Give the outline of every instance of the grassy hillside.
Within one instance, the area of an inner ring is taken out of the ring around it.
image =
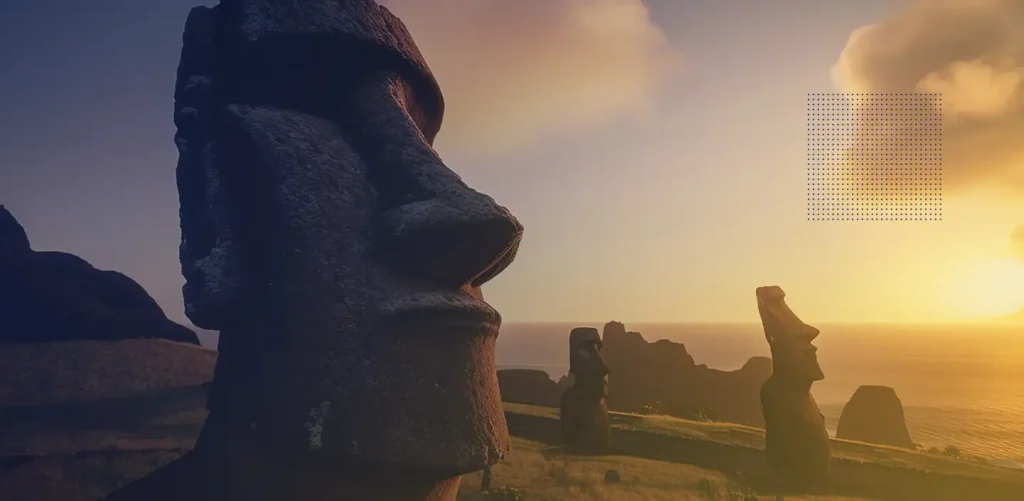
[[[863,495],[884,499],[936,501],[941,500],[993,499],[1024,500],[1024,472],[938,455],[832,439],[832,492]],[[612,413],[612,446],[621,454],[689,464],[745,476],[754,481],[765,476],[763,454],[764,430],[734,424],[699,422],[671,417]],[[505,403],[506,415],[512,435],[552,444],[559,442],[558,409],[519,404]]]
[[[91,501],[167,462],[192,447],[205,417],[206,382],[211,379],[215,351],[164,341],[9,346],[0,352],[0,461],[0,493],[14,493],[13,499]],[[559,440],[558,409],[506,403],[506,419],[514,439],[512,453],[493,470],[492,486],[514,489],[519,497],[479,493],[480,474],[467,476],[461,491],[462,501],[659,501],[695,499],[747,500],[776,498],[763,472],[763,430],[739,425],[691,421],[670,417],[612,413],[612,442],[617,454],[600,457],[565,456],[557,447]],[[872,499],[903,501],[1024,500],[1024,473],[971,461],[833,439],[833,484],[828,493],[817,495],[785,493],[785,500]],[[621,483],[604,484],[607,470],[618,470]]]
[[[1020,481],[1024,483],[1024,473],[986,464],[927,453],[833,438],[831,444],[833,457],[897,467],[944,473],[968,474],[973,476]],[[666,416],[650,416],[612,412],[613,427],[618,429],[648,431],[674,437],[756,449],[764,449],[764,431],[757,428],[728,423],[701,422]],[[505,403],[506,412],[558,419],[559,409],[519,404]]]
[[[673,501],[696,500],[776,500],[775,495],[751,490],[720,472],[689,465],[625,456],[582,457],[563,455],[559,449],[537,442],[513,437],[511,453],[492,470],[491,493],[480,492],[481,473],[470,475],[463,478],[459,499],[463,501],[514,501],[514,496],[501,497],[508,492],[516,493],[521,501]],[[869,498],[803,495],[787,495],[785,501],[811,500],[865,500]],[[617,470],[621,480],[619,484],[605,484],[604,479],[607,470]]]

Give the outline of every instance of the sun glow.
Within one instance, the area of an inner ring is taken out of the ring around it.
[[[966,315],[981,317],[992,317],[1010,314],[1019,311],[1024,304],[1024,264],[1011,258],[986,261],[969,268],[957,280],[950,298],[952,307]]]

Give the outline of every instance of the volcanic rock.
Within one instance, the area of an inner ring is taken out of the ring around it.
[[[601,355],[610,369],[608,406],[610,410],[622,412],[656,412],[687,418],[704,417],[724,421],[763,427],[763,416],[760,408],[759,389],[771,374],[771,358],[754,356],[742,368],[732,371],[719,370],[696,364],[683,344],[665,340],[647,342],[640,333],[627,331],[621,322],[609,322],[604,328]],[[566,376],[556,383],[542,371],[510,369],[498,371],[503,401],[549,406],[558,406],[558,399],[551,394],[572,386],[572,375]]]
[[[759,401],[759,387],[772,374],[767,360],[752,359],[741,369],[734,371],[723,371],[696,364],[684,345],[667,340],[648,342],[638,332],[627,332],[619,322],[611,322],[604,329],[602,355],[611,371],[609,375],[608,404],[611,410],[627,412],[642,412],[646,409],[686,418],[703,417],[755,426],[764,426]]]
[[[499,385],[503,401],[513,402],[534,405],[554,407],[559,405],[560,394],[569,386],[567,378],[563,378],[563,385],[553,381],[545,371],[533,369],[506,369],[498,371]]]
[[[911,439],[906,423],[902,403],[893,388],[883,386],[865,385],[858,388],[842,411],[836,433],[836,438],[859,441],[868,443],[915,449],[916,445]]]
[[[139,338],[159,338],[186,343],[199,344],[198,338],[191,330],[168,319],[159,305],[137,282],[118,272],[97,269],[81,258],[70,253],[32,250],[25,231],[9,211],[0,206],[0,343],[25,343],[76,340],[103,340],[108,341]]]

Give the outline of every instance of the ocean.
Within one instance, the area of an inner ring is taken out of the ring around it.
[[[860,385],[883,385],[893,387],[903,403],[911,439],[927,448],[954,445],[963,452],[1024,466],[1024,325],[920,325],[815,324],[822,332],[814,342],[825,377],[811,388],[833,435],[843,406]],[[666,339],[684,344],[697,363],[724,370],[739,369],[751,356],[770,356],[760,324],[626,324],[627,330],[641,332],[647,341]],[[603,324],[542,324],[510,323],[502,326],[496,357],[500,368],[541,368],[557,379],[568,371],[568,333],[572,327],[588,326],[602,328]]]

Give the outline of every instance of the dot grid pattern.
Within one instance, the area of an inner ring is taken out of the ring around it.
[[[942,95],[932,93],[810,93],[807,97],[807,220],[812,221],[940,221],[942,217]]]

